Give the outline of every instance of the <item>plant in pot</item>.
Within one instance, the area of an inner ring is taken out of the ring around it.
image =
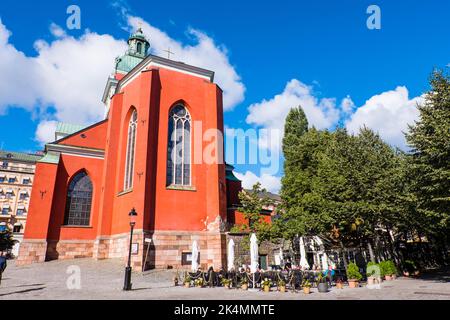
[[[244,277],[242,277],[240,281],[241,289],[246,290],[248,290],[248,280],[245,274]]]
[[[303,292],[306,294],[310,294],[311,284],[309,281],[310,280],[304,279],[302,283]]]
[[[354,263],[349,263],[347,267],[347,272],[346,270],[349,287],[351,288],[355,288],[359,286],[359,282],[362,278],[362,276],[357,265]]]
[[[222,277],[221,282],[222,284],[225,288],[230,289],[231,287],[232,280],[231,279],[223,278]]]
[[[337,279],[336,282],[336,288],[339,289],[343,289],[344,285],[344,283],[342,279]]]
[[[367,281],[367,285],[370,286],[375,285],[378,281],[378,280],[381,275],[380,268],[378,264],[372,261],[368,263],[366,269]]]
[[[410,260],[405,260],[403,264],[403,275],[407,277],[414,275],[418,270],[417,266],[414,261]]]
[[[278,285],[278,289],[279,291],[284,293],[285,291],[286,293],[286,283],[283,279],[279,279],[277,285]]]
[[[396,268],[394,263],[390,260],[387,260],[380,262],[380,264],[379,264],[381,272],[384,277],[386,281],[390,281],[393,279],[392,276],[395,272],[396,274]]]
[[[203,287],[204,283],[204,279],[201,277],[198,278],[194,280],[194,285],[199,288]]]
[[[187,273],[184,278],[183,285],[184,283],[184,287],[189,288],[191,284],[191,280],[192,280],[190,276]]]
[[[267,278],[263,278],[265,279],[261,281],[261,287],[263,288],[264,292],[270,292],[270,288],[272,284],[271,280]]]
[[[397,269],[395,263],[391,260],[387,260],[387,273],[391,276],[392,280],[395,280],[397,275]]]
[[[328,285],[326,281],[326,277],[324,277],[322,273],[320,273],[317,278],[317,286],[318,290],[320,293],[324,293],[328,292]]]

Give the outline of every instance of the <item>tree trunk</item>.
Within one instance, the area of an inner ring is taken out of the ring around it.
[[[347,270],[348,262],[345,252],[345,248],[342,241],[340,239],[339,243],[340,242],[341,251],[342,253],[343,259],[345,270]]]
[[[369,239],[367,242],[367,245],[370,257],[371,262],[372,262],[376,263],[376,259],[373,251],[372,245]]]

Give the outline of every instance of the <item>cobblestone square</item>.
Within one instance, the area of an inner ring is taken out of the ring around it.
[[[217,299],[226,300],[285,300],[315,300],[319,299],[342,300],[383,300],[387,299],[404,300],[416,299],[425,300],[450,300],[450,274],[443,272],[430,274],[418,279],[401,277],[393,281],[383,282],[381,289],[370,289],[363,287],[355,289],[346,288],[339,290],[333,287],[329,293],[318,293],[316,288],[312,288],[310,295],[306,295],[301,292],[290,292],[282,293],[274,291],[268,293],[219,288],[185,288],[181,286],[174,287],[172,281],[176,270],[154,270],[143,273],[132,273],[133,290],[128,292],[122,292],[124,272],[123,262],[116,260],[111,260],[75,259],[77,260],[55,261],[24,266],[15,266],[14,262],[10,261],[3,275],[3,279],[0,288],[0,300],[13,299],[154,299],[197,300]],[[75,289],[77,283],[72,277],[74,271],[80,274],[80,289]]]

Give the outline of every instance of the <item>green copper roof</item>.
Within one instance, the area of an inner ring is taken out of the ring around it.
[[[137,65],[144,59],[143,57],[139,57],[132,55],[126,54],[116,59],[116,70],[119,71],[127,73],[131,70]]]
[[[129,37],[128,42],[129,44],[131,40],[135,39],[147,41],[145,37],[141,28],[139,28]]]
[[[234,167],[231,165],[227,164],[225,165],[226,171],[226,179],[232,181],[241,181],[234,175],[233,171]]]
[[[120,57],[116,58],[116,72],[127,73],[135,67],[148,55],[148,51],[150,47],[150,44],[145,37],[143,33],[141,27],[129,37],[128,42],[128,49],[126,53]]]
[[[58,122],[57,125],[55,132],[61,134],[69,135],[81,130],[82,129],[86,126],[76,124],[72,124],[68,123]]]
[[[9,151],[0,151],[0,159],[4,160],[19,161],[32,162],[36,162],[43,157],[42,156],[42,155],[26,153]]]
[[[60,154],[61,153],[57,152],[50,151],[46,153],[43,158],[38,161],[39,162],[47,163],[58,164],[59,162]]]

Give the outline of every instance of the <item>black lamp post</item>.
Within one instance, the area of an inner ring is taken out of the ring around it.
[[[124,285],[123,290],[127,290],[125,291],[131,290],[132,286],[131,279],[131,270],[132,272],[131,263],[131,258],[132,244],[133,230],[136,222],[135,221],[137,214],[134,208],[131,208],[133,209],[129,212],[130,222],[130,236],[129,251],[127,267],[125,269],[125,274]]]

